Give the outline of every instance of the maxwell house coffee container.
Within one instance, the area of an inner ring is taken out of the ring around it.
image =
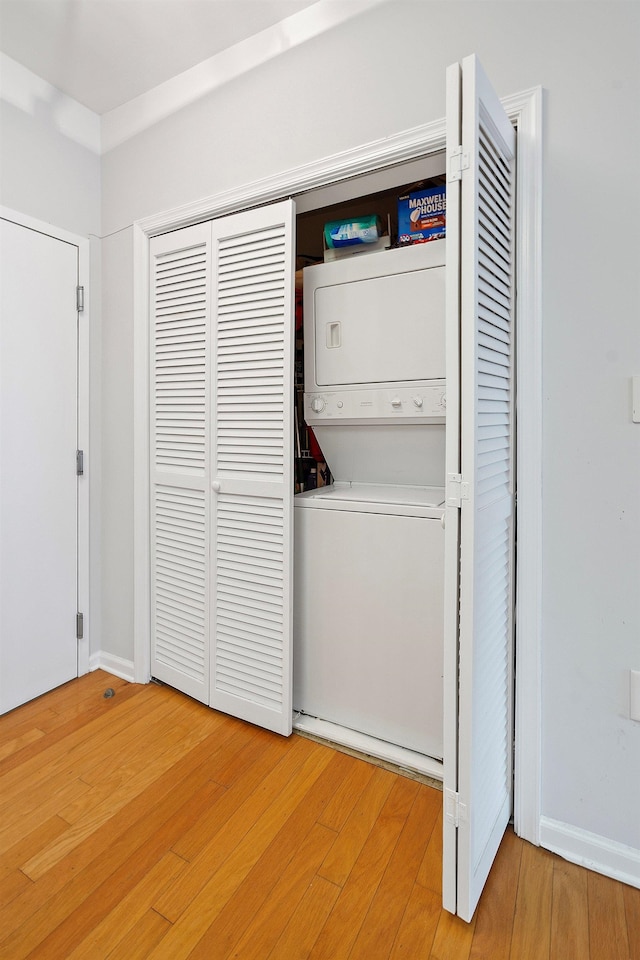
[[[443,185],[416,191],[400,197],[398,201],[398,243],[402,245],[444,238],[446,231],[446,187]]]
[[[333,221],[324,225],[324,239],[327,248],[336,248],[360,244],[373,243],[381,237],[381,221],[379,216],[372,215],[348,220]]]

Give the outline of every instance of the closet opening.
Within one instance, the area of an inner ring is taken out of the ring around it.
[[[399,225],[400,198],[446,194],[445,155],[441,153],[342,182],[296,198],[296,286],[294,428],[295,432],[293,694],[294,728],[436,779],[442,779],[442,691],[445,445],[446,395],[444,355],[444,224],[434,216],[432,229],[411,237]],[[329,246],[328,225],[376,223],[375,240],[350,246]]]

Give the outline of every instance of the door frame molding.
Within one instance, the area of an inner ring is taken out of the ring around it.
[[[542,89],[537,87],[500,100],[517,130],[517,245],[516,372],[518,387],[517,527],[518,531],[518,558],[516,580],[515,780],[514,817],[516,833],[531,842],[539,845],[541,766],[542,491],[542,369],[541,330],[542,144]],[[133,223],[134,302],[134,676],[137,683],[150,681],[149,401],[149,294],[148,290],[149,240],[154,235],[328,186],[340,181],[445,151],[445,120],[442,119],[212,196],[138,221]]]
[[[78,677],[88,673],[90,668],[91,629],[92,625],[90,598],[90,507],[92,488],[92,477],[90,451],[90,349],[91,345],[90,238],[75,234],[6,207],[0,205],[0,218],[76,247],[78,251],[78,283],[85,290],[84,307],[78,326],[78,379],[77,420],[78,448],[84,451],[84,476],[78,480],[77,512],[77,609],[83,613],[83,638],[78,641],[77,663]]]

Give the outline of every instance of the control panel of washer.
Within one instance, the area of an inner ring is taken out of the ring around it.
[[[411,387],[404,386],[362,390],[351,390],[304,393],[304,411],[305,419],[309,424],[336,421],[389,420],[411,421],[422,420],[431,422],[444,420],[446,412],[446,397],[444,381],[440,383]]]

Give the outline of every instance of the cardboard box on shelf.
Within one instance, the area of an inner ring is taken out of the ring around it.
[[[446,188],[444,184],[409,193],[398,198],[398,245],[404,245],[444,238],[446,231]]]

